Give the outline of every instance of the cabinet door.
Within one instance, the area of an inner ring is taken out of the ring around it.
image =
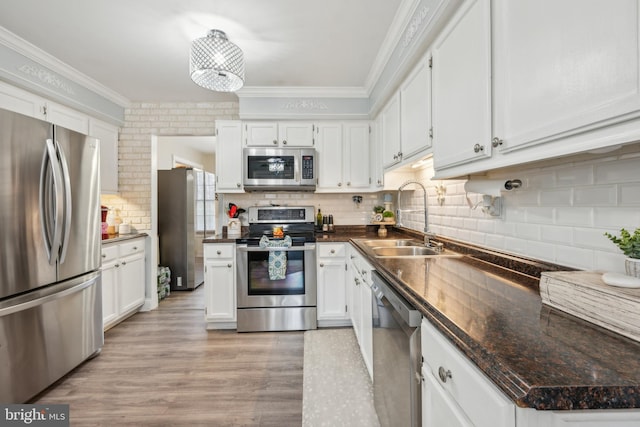
[[[417,65],[401,86],[400,90],[401,114],[401,146],[404,159],[431,148],[431,139],[430,135],[431,121],[431,110],[430,106],[431,98],[431,75],[429,65],[429,60],[426,56]]]
[[[353,264],[351,264],[350,272],[347,283],[349,298],[348,310],[354,331],[359,344],[361,345],[362,341],[362,304],[360,292],[360,289],[363,285],[360,277]]]
[[[120,313],[121,314],[134,309],[142,305],[145,299],[145,259],[144,254],[139,253],[133,255],[121,258],[118,276],[118,290]]]
[[[280,145],[286,147],[290,146],[297,147],[310,147],[314,145],[314,127],[313,123],[307,122],[301,122],[296,121],[292,122],[280,122],[278,125],[278,138]]]
[[[100,163],[101,193],[117,193],[118,189],[118,128],[95,119],[90,119],[89,124],[89,135],[100,140]]]
[[[77,111],[51,101],[47,101],[46,110],[47,121],[52,123],[77,132],[86,135],[89,133],[89,117]]]
[[[119,267],[120,266],[117,260],[113,260],[103,264],[101,270],[102,296],[103,325],[106,328],[117,318],[118,314],[117,286],[118,279],[117,275]]]
[[[275,147],[279,145],[278,140],[278,124],[275,122],[244,122],[244,138],[246,146]]]
[[[495,136],[503,140],[499,150],[505,152],[553,140],[630,118],[629,112],[636,118],[640,109],[640,65],[639,2],[635,0],[606,1],[598,0],[587,2],[576,0],[557,2],[551,0],[533,1],[515,1],[501,0],[494,3],[494,40]]]
[[[344,184],[343,188],[347,190],[354,189],[366,189],[370,186],[369,151],[369,140],[370,126],[368,122],[344,122],[343,127],[344,138],[343,145],[343,170]]]
[[[206,321],[217,321],[236,322],[236,300],[235,273],[234,264],[232,259],[226,260],[205,259],[205,282],[206,306]]]
[[[428,370],[423,367],[422,372],[423,381],[422,384],[422,427],[440,427],[444,426],[451,427],[473,427],[473,425],[468,419],[450,396],[448,396]]]
[[[491,156],[491,54],[490,0],[471,0],[463,6],[433,45],[433,136],[434,166],[436,170]]]
[[[217,121],[216,126],[216,166],[217,192],[224,193],[233,193],[244,192],[242,181],[243,174],[242,155],[242,130],[240,121]]]
[[[45,113],[46,109],[44,107],[46,102],[44,99],[33,94],[0,81],[0,108],[19,113],[31,117],[43,120],[47,119]]]
[[[318,178],[317,191],[328,190],[338,190],[343,187],[342,164],[343,160],[342,139],[342,125],[337,122],[328,122],[317,125],[316,150],[318,157]]]
[[[349,315],[347,308],[346,279],[345,263],[345,259],[319,259],[317,271],[318,276],[317,291],[317,312],[318,320],[349,320]]]
[[[378,116],[372,125],[372,130],[370,142],[370,167],[372,179],[372,188],[380,190],[384,185],[384,174],[382,154],[383,149],[382,142],[381,128],[382,128],[381,122],[382,116],[378,114]]]
[[[402,153],[400,147],[401,136],[400,119],[400,96],[397,92],[389,101],[382,111],[381,116],[382,151],[383,167],[386,168],[400,162]]]

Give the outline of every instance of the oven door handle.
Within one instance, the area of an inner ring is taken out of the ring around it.
[[[316,249],[315,244],[310,246],[305,246],[283,247],[264,247],[266,248],[257,247],[237,246],[237,250],[243,252],[256,252],[287,251],[315,251]]]

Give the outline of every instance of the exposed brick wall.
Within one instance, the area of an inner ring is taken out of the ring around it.
[[[143,102],[133,104],[125,110],[125,123],[119,133],[119,170],[118,175],[119,195],[102,195],[102,204],[116,209],[123,221],[128,222],[138,230],[149,230],[151,226],[151,136],[176,135],[201,136],[214,134],[216,119],[239,119],[238,102],[159,103]]]

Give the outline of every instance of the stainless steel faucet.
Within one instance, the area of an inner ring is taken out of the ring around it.
[[[411,184],[415,184],[422,188],[423,192],[423,207],[422,211],[424,212],[424,232],[429,234],[428,227],[428,220],[427,197],[427,193],[426,189],[423,184],[414,180],[410,180],[403,183],[398,189],[397,202],[398,206],[396,210],[396,221],[398,226],[402,226],[401,217],[401,212],[417,212],[422,210],[401,210],[401,198],[402,190],[407,186]]]

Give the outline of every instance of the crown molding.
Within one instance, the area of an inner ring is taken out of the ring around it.
[[[245,87],[236,92],[237,98],[368,98],[368,91],[362,87],[271,87],[255,86]]]
[[[0,43],[6,46],[14,51],[59,74],[83,86],[91,91],[116,104],[124,108],[128,107],[132,103],[129,99],[110,89],[82,73],[13,33],[0,25]]]
[[[400,42],[407,27],[415,12],[419,5],[420,0],[403,0],[395,15],[387,34],[377,54],[371,69],[365,81],[364,87],[368,97],[380,78],[384,70],[387,66],[392,56],[394,51]]]

